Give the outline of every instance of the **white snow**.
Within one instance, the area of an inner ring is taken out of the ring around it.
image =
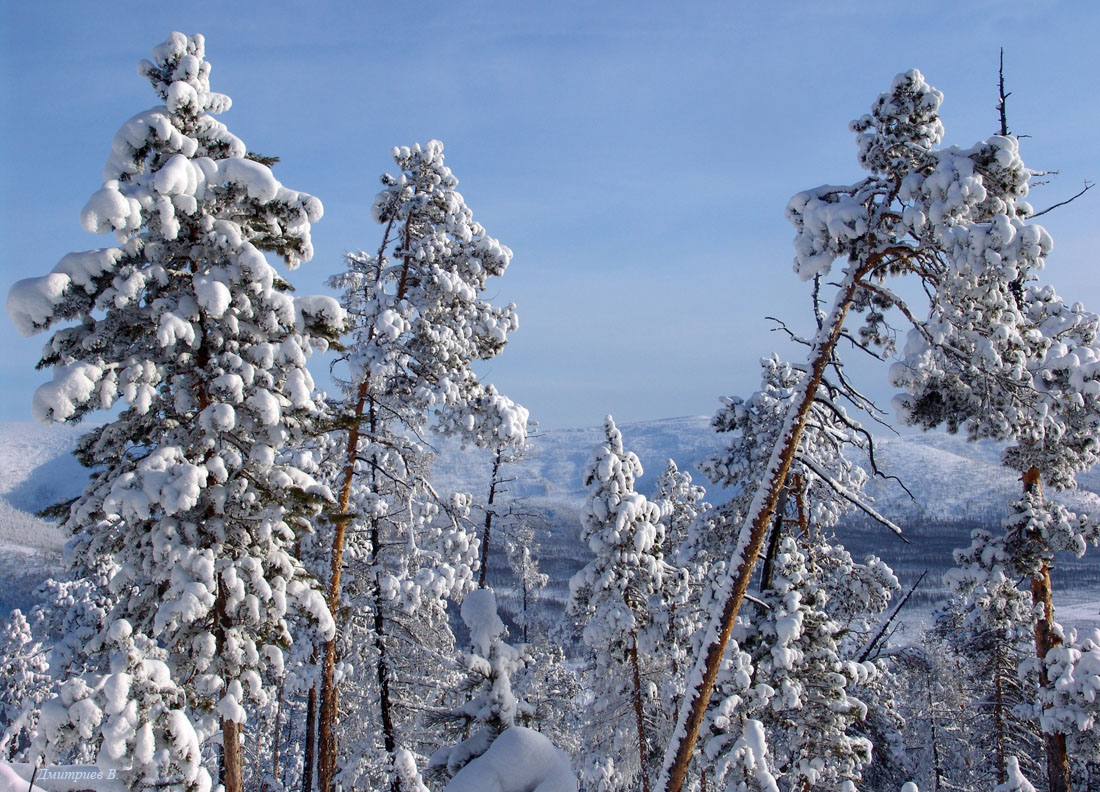
[[[578,782],[570,767],[569,758],[543,735],[529,728],[516,726],[501,733],[484,754],[473,760],[460,770],[446,787],[444,792],[577,792]]]
[[[126,792],[126,787],[117,771],[93,765],[57,765],[40,768],[34,782],[34,789],[43,792],[74,792],[91,788],[98,792]],[[0,761],[0,792],[28,792],[30,779],[34,773],[34,765],[27,763],[12,763]]]

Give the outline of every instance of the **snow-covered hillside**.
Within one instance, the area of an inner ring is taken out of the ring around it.
[[[896,568],[904,583],[929,568],[928,597],[937,597],[939,572],[951,564],[951,549],[967,544],[970,530],[978,524],[998,523],[1008,500],[1020,490],[1017,475],[999,464],[1000,449],[992,442],[970,443],[958,436],[910,431],[900,436],[882,435],[877,442],[879,467],[904,481],[914,499],[893,481],[876,481],[869,487],[879,510],[900,522],[913,542],[906,546],[881,529],[852,520],[840,532],[855,554],[876,552]],[[28,592],[58,563],[64,539],[57,527],[32,515],[46,506],[77,494],[88,475],[69,454],[82,429],[64,426],[47,427],[28,423],[0,423],[0,566],[6,579],[17,582],[0,591],[0,610],[28,603]],[[579,511],[584,499],[583,473],[594,446],[602,440],[601,427],[542,431],[533,440],[529,459],[507,471],[509,495],[525,497],[524,509],[537,517],[543,569],[551,575],[550,597],[564,599],[568,577],[583,563],[587,550],[578,539]],[[637,488],[647,494],[671,457],[682,470],[689,470],[722,442],[705,417],[683,417],[623,425],[624,446],[638,455],[646,471]],[[487,492],[491,461],[486,451],[463,449],[449,440],[434,440],[439,455],[434,474],[437,490],[466,491],[481,500]],[[1063,572],[1072,586],[1087,589],[1100,588],[1100,573],[1086,556],[1086,563],[1067,561]],[[1088,489],[1100,489],[1100,473],[1083,476],[1082,490],[1067,497],[1078,506],[1086,499],[1100,503]],[[1094,611],[1092,594],[1084,595],[1084,612]],[[712,502],[725,500],[721,492],[710,493]]]
[[[5,615],[14,607],[24,608],[33,603],[33,589],[59,565],[65,538],[56,525],[34,515],[40,510],[79,493],[88,474],[70,454],[82,430],[69,426],[47,427],[31,423],[2,423],[0,427],[0,578],[5,582],[0,588],[0,613]]]

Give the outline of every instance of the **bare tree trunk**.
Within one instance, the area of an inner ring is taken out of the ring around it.
[[[376,418],[367,380],[357,386],[352,426],[349,432],[337,504],[336,521],[330,563],[330,576],[326,602],[339,632],[341,581],[351,490],[362,432],[360,423],[369,404],[371,410],[370,423],[371,438],[376,434]],[[338,691],[335,685],[336,635],[326,642],[323,655],[320,697],[320,714],[318,728],[318,792],[332,792],[336,761],[335,723],[338,711]],[[396,296],[399,301],[404,297],[411,261],[406,256]],[[386,227],[378,253],[380,262],[388,245],[396,217],[396,213]],[[406,251],[409,246],[411,217],[405,220],[404,238]],[[368,335],[368,343],[375,335],[372,327]]]
[[[997,784],[1002,785],[1007,782],[1006,751],[1007,725],[1005,721],[1005,701],[1003,665],[1003,653],[1005,648],[1002,634],[998,631],[995,641],[993,719],[994,724],[996,775]]]
[[[351,491],[361,434],[359,417],[363,415],[368,399],[368,384],[365,379],[359,386],[356,394],[355,421],[349,431],[347,447],[337,505],[337,512],[330,565],[330,575],[327,599],[329,610],[334,620],[339,620],[339,612],[342,570]],[[334,634],[332,638],[325,642],[321,672],[320,713],[318,727],[318,792],[332,792],[336,761],[335,726],[338,708],[335,672],[338,636]]]
[[[785,509],[788,496],[788,491],[785,487],[780,495],[776,508],[774,521],[761,572],[760,591],[764,592],[772,588],[774,573],[774,561],[778,551],[781,539]]]
[[[281,745],[282,712],[284,695],[284,683],[280,681],[277,696],[277,703],[273,731],[273,744],[272,767],[271,773],[273,781],[279,782],[280,749]]]
[[[315,752],[317,740],[317,712],[318,684],[314,684],[310,689],[307,699],[306,732],[306,742],[304,750],[304,765],[302,779],[302,792],[312,792],[315,770]]]
[[[929,664],[929,678],[926,684],[926,694],[929,711],[929,719],[932,745],[933,763],[933,792],[939,792],[943,785],[942,777],[943,773],[939,749],[939,739],[936,721],[936,712],[931,690],[931,677],[934,672],[934,665]]]
[[[220,769],[225,792],[243,792],[243,759],[240,741],[240,726],[234,721],[223,718],[220,722],[222,733],[222,761]],[[226,612],[226,596],[220,578],[217,583],[217,592],[214,607],[214,622],[213,629],[215,640],[215,655],[221,657],[225,651],[228,616]]]
[[[1041,664],[1040,677],[1040,684],[1043,690],[1049,690],[1053,687],[1044,662],[1049,651],[1060,645],[1061,641],[1053,629],[1053,608],[1052,591],[1049,564],[1044,561],[1040,574],[1031,580],[1031,590],[1034,604],[1037,608],[1041,606],[1044,616],[1035,624],[1035,637],[1036,655]],[[1058,732],[1050,733],[1044,731],[1043,740],[1047,769],[1047,780],[1049,792],[1070,792],[1070,765],[1068,759],[1065,733]]]
[[[643,713],[640,672],[638,657],[637,638],[636,630],[632,629],[631,634],[632,643],[628,651],[632,667],[633,681],[633,694],[638,740],[642,788],[643,792],[649,792],[649,771]]]
[[[819,385],[832,356],[860,278],[872,270],[877,262],[858,266],[852,264],[842,283],[831,312],[813,346],[807,378],[800,394],[789,410],[782,433],[772,453],[767,473],[759,486],[742,529],[738,547],[733,554],[731,566],[736,572],[725,584],[728,593],[720,615],[711,620],[702,653],[689,677],[689,688],[682,704],[675,734],[680,736],[671,742],[666,753],[659,791],[680,792],[686,779],[688,768],[728,641],[751,579],[752,572],[800,441],[803,429]]]
[[[499,473],[502,463],[503,445],[499,445],[495,453],[492,469],[489,492],[486,509],[480,552],[480,564],[478,584],[478,588],[486,588],[486,581],[493,514],[493,508],[496,492],[499,482]]]
[[[224,778],[225,792],[243,792],[243,762],[240,738],[240,725],[234,721],[223,719],[221,723],[223,738],[223,754],[225,773]]]
[[[1036,655],[1040,664],[1040,688],[1048,692],[1052,687],[1045,664],[1045,659],[1050,651],[1062,643],[1054,628],[1054,612],[1052,588],[1049,562],[1044,560],[1038,575],[1032,578],[1030,584],[1033,606],[1043,614],[1035,623],[1034,632]],[[1048,792],[1070,792],[1070,766],[1068,760],[1065,735],[1059,732],[1049,733],[1044,731],[1043,740],[1046,763]],[[1040,471],[1034,467],[1024,473],[1021,478],[1025,492],[1033,491],[1041,495]]]
[[[374,581],[374,628],[376,647],[378,654],[377,677],[379,692],[380,717],[382,722],[384,747],[391,758],[396,749],[396,737],[393,719],[393,710],[390,683],[389,660],[385,638],[385,624],[382,608],[382,597],[380,585],[376,577]],[[372,544],[377,549],[379,538],[378,523],[376,519],[372,524]]]

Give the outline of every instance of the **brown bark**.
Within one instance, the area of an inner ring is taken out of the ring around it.
[[[687,703],[689,710],[683,733],[675,746],[672,762],[668,766],[667,792],[680,792],[686,779],[690,762],[721,663],[736,619],[750,583],[752,572],[800,441],[803,429],[815,396],[843,328],[843,323],[860,279],[874,268],[877,261],[848,275],[834,305],[827,336],[813,350],[807,384],[801,400],[793,407],[793,419],[787,436],[779,440],[783,444],[772,458],[771,475],[762,482],[757,493],[763,504],[742,530],[749,529],[749,540],[736,570],[731,591],[722,609],[717,639],[705,648],[705,663],[702,680]]]
[[[223,719],[221,723],[223,739],[224,778],[225,792],[243,792],[243,762],[240,738],[240,725],[233,721]]]
[[[369,389],[369,384],[365,379],[356,387],[354,421],[349,433],[337,504],[336,523],[333,540],[327,601],[331,615],[338,625],[343,557],[346,541],[346,530],[349,519],[350,496],[361,435],[361,421],[370,406],[370,431],[372,438],[377,432],[377,418]],[[336,765],[336,748],[335,725],[338,712],[338,693],[334,679],[337,649],[335,636],[325,644],[321,670],[320,713],[318,728],[318,792],[332,792]],[[398,301],[402,300],[407,289],[410,260],[406,256],[396,295]],[[396,213],[386,227],[378,254],[380,260],[388,244],[396,218]],[[410,246],[410,218],[405,223],[404,238],[405,250]],[[375,540],[372,552],[377,552],[377,529],[371,533]],[[381,618],[376,606],[375,622]],[[373,327],[368,336],[368,341],[374,337]]]
[[[633,684],[633,700],[636,718],[642,788],[643,792],[649,792],[649,765],[646,746],[640,673],[637,644],[637,633],[632,628],[631,633],[632,642],[628,650],[630,662],[632,666]]]
[[[318,727],[318,792],[331,792],[335,770],[335,725],[338,708],[336,687],[334,682],[335,674],[337,635],[326,641],[322,661],[320,712]],[[359,421],[357,419],[349,431],[348,441],[337,505],[337,513],[330,564],[330,576],[327,594],[327,604],[334,619],[338,619],[343,561],[346,538],[351,489],[361,433]],[[364,380],[357,389],[355,414],[356,418],[362,415],[367,401],[368,383]]]
[[[1040,688],[1049,691],[1052,685],[1045,666],[1045,659],[1050,651],[1062,643],[1054,628],[1054,612],[1052,586],[1049,561],[1043,560],[1039,573],[1029,581],[1033,604],[1043,615],[1035,622],[1034,633],[1036,656],[1040,663]],[[1068,759],[1065,734],[1057,732],[1051,733],[1044,732],[1043,739],[1046,767],[1048,792],[1070,792],[1070,767]],[[1040,471],[1033,466],[1021,476],[1025,492],[1035,492],[1041,495]]]
[[[1049,564],[1044,561],[1040,574],[1031,580],[1031,589],[1034,605],[1042,607],[1044,616],[1036,622],[1035,629],[1036,656],[1042,663],[1050,650],[1060,645],[1061,641],[1053,629],[1053,606],[1051,581]],[[1043,739],[1047,770],[1047,783],[1049,792],[1070,792],[1070,765],[1068,759],[1065,733],[1060,732],[1048,733],[1044,732]],[[1051,690],[1052,684],[1044,663],[1040,672],[1040,684],[1043,690]]]
[[[234,721],[223,718],[220,723],[222,731],[222,750],[221,779],[226,792],[243,792],[243,759],[240,741],[240,726]],[[225,650],[228,617],[226,613],[226,598],[220,579],[217,585],[217,593],[214,606],[214,631],[216,656],[222,656]]]

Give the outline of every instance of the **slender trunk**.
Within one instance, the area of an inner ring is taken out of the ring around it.
[[[1043,690],[1049,690],[1053,687],[1045,665],[1045,659],[1050,651],[1060,645],[1061,641],[1053,629],[1053,599],[1049,564],[1044,561],[1039,575],[1031,580],[1031,588],[1033,603],[1037,609],[1042,608],[1043,616],[1035,624],[1035,639],[1036,655],[1040,662],[1040,685]],[[1067,753],[1066,736],[1060,732],[1044,732],[1043,739],[1047,770],[1047,783],[1049,792],[1070,792],[1070,766]]]
[[[355,464],[358,454],[361,429],[358,418],[363,415],[368,395],[368,383],[364,380],[358,387],[356,397],[355,420],[349,432],[343,471],[337,504],[337,512],[330,565],[330,573],[327,601],[329,610],[334,619],[339,619],[341,581],[351,489],[355,471]],[[336,763],[335,725],[338,711],[338,692],[335,685],[335,670],[337,650],[337,633],[325,643],[322,664],[320,710],[318,729],[318,792],[332,792]]]
[[[223,718],[220,723],[222,732],[222,753],[221,774],[225,792],[243,792],[243,760],[240,739],[240,725],[234,721]],[[226,612],[226,596],[220,578],[217,584],[217,593],[214,606],[215,657],[220,657],[224,655],[226,644],[226,634],[228,627],[228,616]]]
[[[357,386],[352,426],[349,432],[337,503],[327,599],[329,610],[339,629],[339,612],[342,570],[352,485],[362,432],[360,423],[369,402],[371,409],[371,438],[376,435],[374,404],[370,397],[369,383],[365,380]],[[336,635],[325,644],[322,666],[318,744],[318,792],[332,792],[336,761],[335,723],[338,711],[338,691],[335,685]],[[396,298],[399,302],[405,295],[411,261],[405,257]],[[378,253],[379,268],[396,219],[396,212],[386,227]],[[405,221],[404,239],[405,249],[409,249],[411,217]],[[368,344],[374,337],[374,327],[368,332]]]
[[[797,474],[793,477],[791,488],[794,492],[795,496],[797,521],[800,533],[804,540],[807,546],[811,546],[813,538],[812,529],[810,524],[808,511],[806,507],[806,491],[805,480],[801,474]]]
[[[272,766],[271,775],[274,780],[278,783],[279,777],[281,728],[284,687],[283,682],[280,680],[277,696],[277,704],[274,722]],[[282,786],[280,782],[279,789]]]
[[[774,573],[774,562],[780,545],[784,515],[788,493],[786,487],[781,493],[776,507],[774,521],[762,568],[760,586],[761,593],[772,588]]]
[[[708,627],[708,641],[690,676],[700,680],[685,697],[679,715],[677,733],[681,738],[670,743],[665,757],[660,789],[670,792],[680,792],[686,779],[688,768],[731,632],[748,588],[752,572],[800,441],[803,429],[819,385],[842,331],[844,319],[857,288],[858,279],[873,269],[869,264],[857,269],[853,268],[845,277],[829,318],[814,344],[807,378],[800,398],[791,406],[782,432],[771,457],[767,474],[758,488],[731,564],[735,569],[721,613]]]
[[[499,481],[498,477],[502,461],[503,447],[502,445],[497,448],[494,458],[484,523],[480,553],[480,564],[478,584],[478,588],[485,588],[487,571],[495,495]]]
[[[310,689],[307,699],[306,730],[306,742],[304,750],[304,765],[302,779],[302,792],[312,792],[315,766],[315,751],[317,739],[317,711],[318,685],[314,684]]]
[[[522,602],[523,614],[522,639],[524,644],[528,644],[528,623],[529,619],[528,608],[528,585],[526,579],[522,579]]]
[[[1003,636],[999,631],[995,639],[993,708],[992,713],[994,728],[996,775],[997,784],[1002,785],[1007,782],[1006,759],[1006,728],[1004,708],[1005,703],[1003,649]]]
[[[380,584],[375,576],[373,593],[374,627],[376,649],[378,653],[377,676],[379,691],[380,716],[382,724],[384,747],[388,754],[392,757],[396,750],[396,737],[393,719],[393,708],[390,684],[389,661],[385,639],[385,623],[382,609],[383,601]],[[373,546],[377,548],[379,535],[377,521],[373,521],[371,534]]]
[[[633,700],[636,718],[642,788],[643,792],[649,792],[649,771],[643,713],[640,671],[638,658],[637,637],[636,630],[632,629],[631,634],[632,642],[628,650],[630,662],[632,667],[633,683]]]
[[[942,785],[942,765],[940,757],[938,741],[938,733],[936,724],[935,705],[932,696],[930,680],[926,684],[926,693],[929,715],[932,754],[933,754],[933,792],[939,792]],[[929,665],[929,676],[934,672],[934,667]]]
[[[1061,644],[1061,640],[1054,628],[1054,612],[1052,586],[1049,561],[1043,560],[1039,573],[1030,580],[1033,607],[1043,615],[1035,622],[1034,633],[1036,655],[1040,665],[1039,685],[1042,690],[1049,691],[1053,684],[1048,675],[1045,661],[1049,652]],[[1049,733],[1044,731],[1043,740],[1046,765],[1048,792],[1070,792],[1071,779],[1070,766],[1068,759],[1065,734],[1058,732]],[[1033,491],[1041,496],[1040,471],[1033,467],[1021,476],[1025,493]]]

